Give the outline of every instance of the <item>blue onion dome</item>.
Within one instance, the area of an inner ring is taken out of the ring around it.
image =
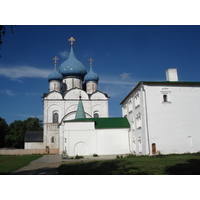
[[[86,69],[82,63],[76,59],[73,49],[73,43],[71,40],[71,47],[70,54],[67,60],[62,63],[59,68],[59,72],[64,76],[77,76],[83,78],[87,73]],[[75,41],[74,39],[73,41]]]
[[[56,57],[54,58],[55,62],[54,61],[55,66],[53,72],[50,73],[48,77],[48,81],[57,80],[62,80],[63,77],[62,74],[59,73],[56,67],[56,60],[58,60],[58,58]]]
[[[85,82],[92,81],[97,82],[97,84],[99,80],[99,76],[93,71],[92,65],[90,62],[90,68],[89,72],[85,75],[84,80]],[[92,59],[88,60],[91,61],[91,60]]]

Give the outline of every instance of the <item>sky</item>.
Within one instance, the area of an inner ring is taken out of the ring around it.
[[[85,0],[64,1],[60,0],[54,1],[32,1],[7,1],[0,2],[2,8],[0,14],[1,24],[16,24],[13,35],[8,26],[6,34],[3,38],[3,44],[0,50],[0,102],[0,117],[6,118],[7,123],[11,123],[15,120],[24,120],[30,117],[38,117],[43,120],[43,109],[42,94],[48,92],[48,85],[47,76],[53,69],[53,57],[58,56],[58,65],[66,60],[70,49],[68,40],[71,36],[75,38],[74,51],[77,58],[89,70],[89,57],[94,58],[93,69],[99,76],[99,90],[109,95],[109,111],[110,117],[117,116],[122,116],[120,103],[123,99],[139,81],[165,81],[165,71],[169,68],[177,68],[180,81],[199,81],[200,47],[200,26],[180,26],[185,24],[199,25],[199,1],[195,0],[186,1],[178,0],[161,1],[157,0],[133,0],[115,1],[103,0],[99,1]],[[161,192],[168,180],[163,180],[164,176],[157,180],[145,177],[134,177],[135,183],[131,179],[127,181],[120,177],[109,179],[104,177],[99,181],[95,175],[87,178],[89,184],[90,190],[95,190],[99,185],[105,192],[98,195],[100,199],[106,195],[113,199],[129,198],[132,193],[132,188],[135,188],[134,196],[141,197],[141,193],[147,197],[154,195],[154,185],[158,182],[163,182],[158,187]],[[70,187],[71,194],[77,193],[81,195],[89,188],[87,183],[84,188],[85,177],[78,176],[63,184],[58,185],[58,192]],[[173,180],[170,189],[180,199],[180,192],[177,192],[177,185],[185,191],[184,195],[197,196],[194,189],[196,185],[191,184],[191,191],[184,181]],[[15,195],[19,188],[15,187],[11,189],[15,192],[10,194],[10,189],[4,181],[13,182],[13,175],[3,181],[3,190],[5,194]],[[48,193],[40,192],[50,199],[63,193],[56,192]],[[44,191],[48,176],[43,181],[41,176],[38,183]],[[27,191],[31,189],[29,180],[23,180],[23,183],[29,182],[29,184],[23,185]],[[145,191],[140,185],[145,183],[149,184]],[[61,26],[45,26],[55,24],[64,24]],[[119,179],[124,182],[124,188],[119,183]],[[119,192],[112,192],[111,186]],[[42,26],[26,26],[30,24],[34,24]],[[92,26],[77,26],[81,24]],[[108,26],[93,26],[98,24]],[[110,26],[120,24],[124,26]],[[101,181],[104,181],[104,188]],[[75,183],[77,187],[72,187]],[[76,192],[79,187],[79,193]]]
[[[166,81],[165,71],[169,68],[177,68],[179,81],[200,81],[200,26],[184,25],[111,25],[15,25],[13,34],[10,30],[10,26],[6,26],[6,34],[2,37],[3,43],[0,52],[0,91],[0,117],[4,118],[9,124],[17,120],[24,120],[30,117],[37,117],[43,120],[43,93],[48,93],[48,88],[49,84],[47,78],[54,68],[54,64],[53,57],[58,56],[57,66],[60,66],[68,57],[70,49],[70,45],[68,40],[71,36],[75,38],[74,47],[74,52],[78,60],[89,70],[89,62],[88,60],[91,56],[94,60],[93,65],[93,71],[99,75],[99,90],[109,95],[109,117],[121,117],[122,113],[120,103],[139,81]]]

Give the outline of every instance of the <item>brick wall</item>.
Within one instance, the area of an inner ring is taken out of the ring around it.
[[[13,149],[15,150],[11,149],[0,149],[0,155],[20,155],[35,154],[47,154],[46,149]],[[59,149],[50,149],[50,152],[48,153],[53,154],[59,154]]]

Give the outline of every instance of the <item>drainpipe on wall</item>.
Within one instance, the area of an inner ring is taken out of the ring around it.
[[[132,149],[131,151],[132,147],[131,149],[132,146],[131,143],[132,145],[131,140],[132,136],[131,138],[132,134],[131,133],[131,129],[130,127],[128,134],[129,150],[132,155],[133,153]]]
[[[146,123],[146,129],[147,135],[148,149],[149,152],[148,155],[151,155],[150,148],[149,132],[148,122],[147,107],[146,92],[144,88],[144,85],[142,85],[142,89],[144,93],[144,102],[145,100],[144,104],[145,108],[144,111],[145,109]]]

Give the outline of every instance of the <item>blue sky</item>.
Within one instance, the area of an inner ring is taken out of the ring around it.
[[[139,81],[165,81],[165,71],[169,68],[177,68],[179,81],[200,81],[200,26],[168,26],[122,25],[114,26],[110,25],[104,26],[84,25],[86,26],[76,25],[43,25],[39,26],[31,25],[18,25],[14,27],[14,33],[12,34],[8,25],[6,34],[3,38],[3,44],[0,52],[1,56],[0,61],[0,117],[5,118],[8,124],[16,120],[24,120],[30,117],[38,117],[43,120],[43,109],[42,94],[48,92],[48,82],[47,77],[52,71],[54,67],[53,58],[56,55],[59,59],[57,63],[58,66],[68,58],[70,47],[68,40],[71,36],[75,38],[74,51],[77,58],[89,71],[89,62],[88,60],[91,56],[94,60],[93,65],[93,70],[100,76],[99,85],[99,90],[106,93],[110,96],[109,103],[109,113],[110,117],[121,117],[122,115],[120,103],[123,99]]]

